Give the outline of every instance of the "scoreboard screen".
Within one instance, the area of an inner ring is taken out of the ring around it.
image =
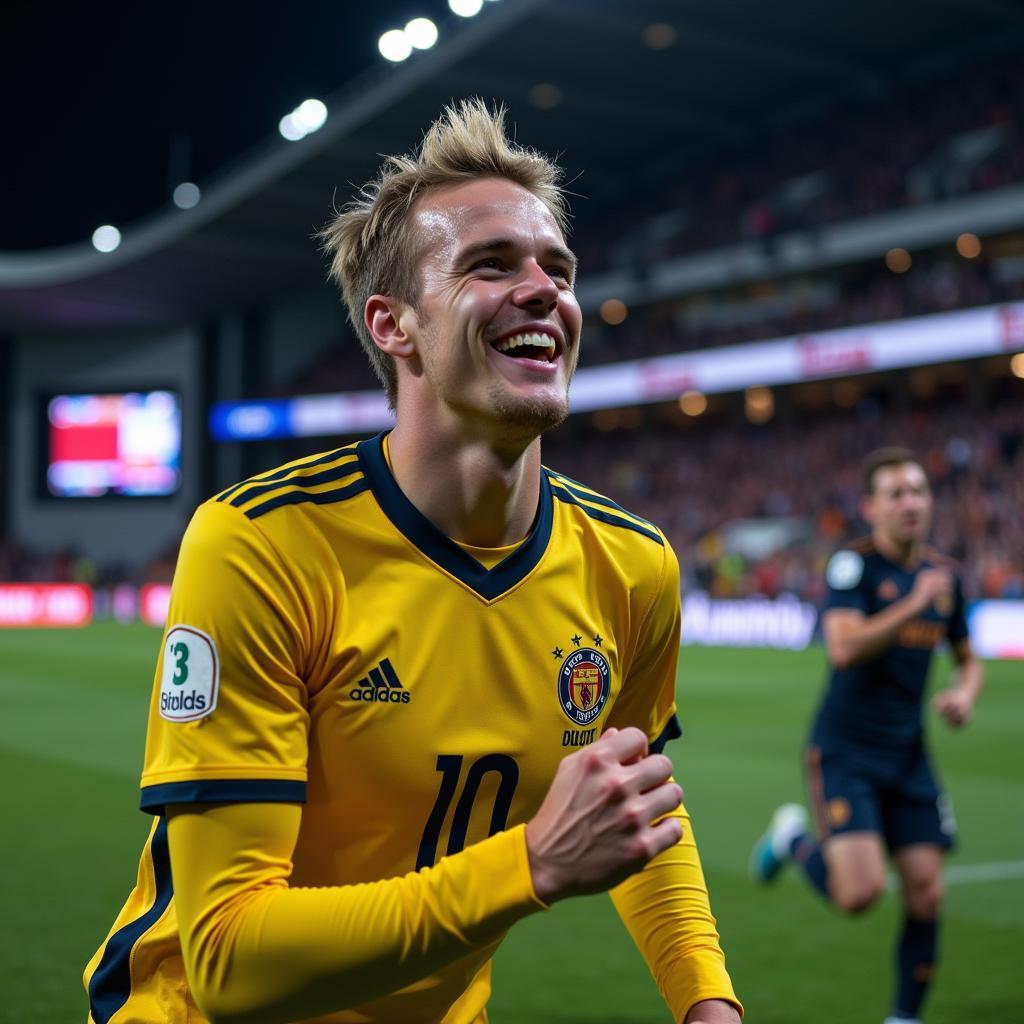
[[[151,497],[172,495],[180,487],[181,419],[180,396],[168,390],[143,392],[71,394],[55,395],[44,400],[45,466],[44,494],[60,498]]]

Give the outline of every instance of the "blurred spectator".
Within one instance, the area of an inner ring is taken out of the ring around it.
[[[954,405],[929,411],[828,414],[793,425],[754,430],[733,425],[709,426],[698,434],[648,425],[641,429],[597,434],[578,426],[556,432],[546,442],[545,463],[574,475],[664,529],[681,557],[685,587],[705,589],[720,596],[790,592],[815,601],[821,596],[821,573],[826,558],[845,540],[868,531],[859,518],[862,457],[871,449],[896,442],[918,452],[930,474],[935,495],[935,515],[931,538],[935,546],[962,562],[969,597],[1017,597],[1024,594],[1024,492],[1024,408],[1013,404],[982,414]],[[750,564],[723,549],[716,531],[735,519],[779,515],[803,517],[807,525],[807,541]]]

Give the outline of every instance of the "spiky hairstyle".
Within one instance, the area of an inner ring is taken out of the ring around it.
[[[415,305],[418,296],[417,263],[419,248],[412,232],[412,212],[415,201],[430,189],[490,177],[503,178],[522,186],[544,202],[565,235],[569,216],[564,193],[559,184],[562,174],[560,167],[545,156],[510,139],[506,133],[504,105],[492,110],[478,97],[450,104],[430,127],[417,150],[410,154],[387,157],[377,178],[360,188],[357,197],[338,212],[318,236],[331,259],[330,275],[340,287],[349,318],[393,409],[397,399],[397,376],[393,359],[377,347],[363,321],[366,302],[373,294],[385,294]]]

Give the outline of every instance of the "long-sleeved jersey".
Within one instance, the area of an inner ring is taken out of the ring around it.
[[[571,479],[543,469],[537,517],[526,540],[490,567],[441,533],[405,497],[390,472],[383,435],[346,448],[298,461],[230,488],[199,507],[183,541],[152,697],[142,783],[142,808],[156,816],[133,892],[85,972],[92,1024],[202,1022],[192,987],[232,986],[280,1002],[322,1022],[472,1022],[485,1020],[490,958],[510,923],[543,907],[532,892],[523,825],[536,812],[563,756],[594,741],[606,727],[639,726],[655,748],[677,733],[674,690],[680,626],[677,561],[660,530]],[[733,999],[688,823],[683,840],[613,895],[676,1014],[701,998]],[[215,829],[208,849],[182,850],[181,878],[202,872],[202,857],[221,857],[236,879],[210,883],[210,902],[178,922],[164,808],[236,807],[223,852]],[[268,819],[246,820],[243,804],[289,805],[287,849],[264,856],[260,837]],[[189,979],[179,926],[206,952],[209,961]],[[261,967],[260,948],[280,949],[282,940],[295,954]],[[239,883],[252,889],[241,899],[217,899]],[[291,918],[270,906],[274,899],[292,900]],[[342,978],[325,1000],[322,981]]]

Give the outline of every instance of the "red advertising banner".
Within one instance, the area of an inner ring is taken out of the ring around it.
[[[83,584],[0,584],[0,628],[29,628],[33,627],[72,628],[87,626],[92,620],[93,610],[93,588]]]
[[[139,593],[139,616],[146,625],[163,627],[166,622],[170,600],[171,588],[169,584],[158,583],[160,584],[146,584],[141,587]]]

